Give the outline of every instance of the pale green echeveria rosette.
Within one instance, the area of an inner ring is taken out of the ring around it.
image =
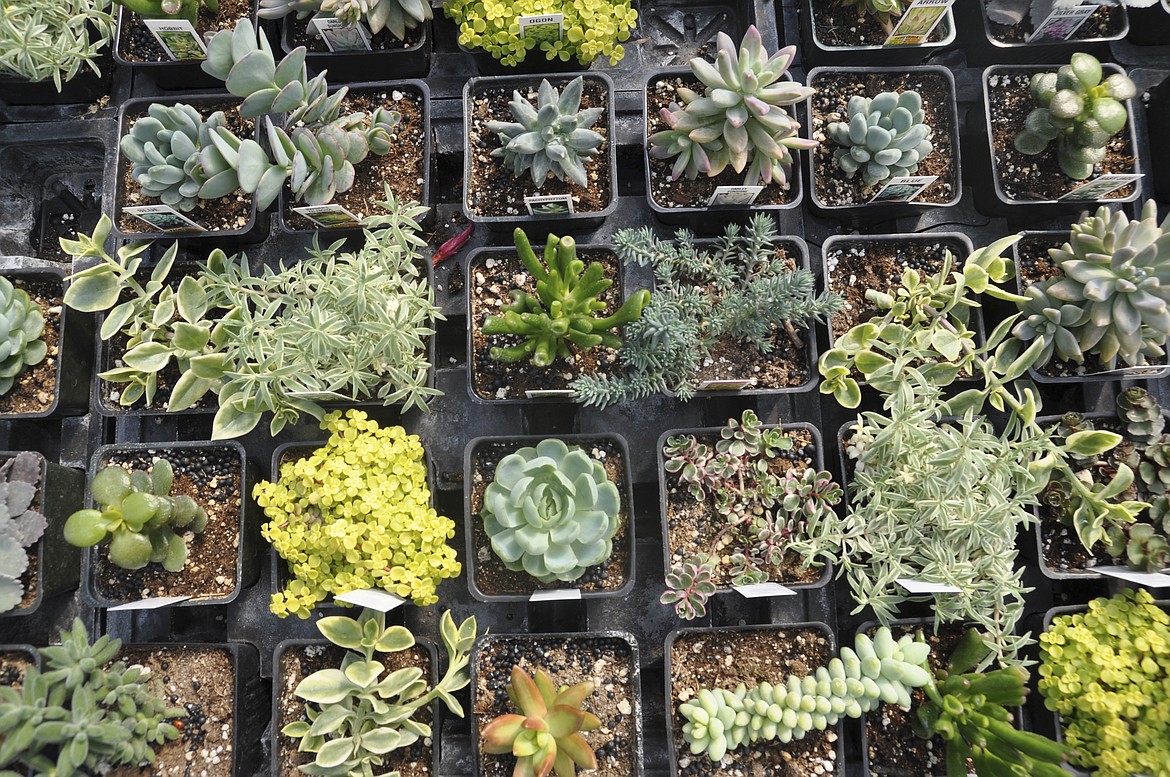
[[[607,478],[604,466],[577,447],[569,447],[559,439],[546,439],[531,447],[525,447],[503,458],[497,467],[494,480],[486,488],[482,512],[484,527],[495,553],[509,570],[526,572],[543,583],[558,581],[570,582],[580,578],[587,568],[605,561],[612,554],[612,540],[617,531],[620,497],[617,487]]]

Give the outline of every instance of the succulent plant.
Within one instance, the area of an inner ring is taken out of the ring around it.
[[[1056,72],[1037,73],[1031,78],[1030,88],[1032,97],[1037,106],[1027,117],[1024,130],[1015,137],[1014,145],[1019,152],[1034,156],[1045,151],[1051,141],[1056,140],[1058,162],[1065,175],[1080,181],[1093,175],[1094,166],[1104,158],[1107,145],[1111,138],[1123,129],[1129,117],[1123,102],[1138,94],[1135,85],[1125,74],[1117,73],[1103,79],[1102,64],[1093,56],[1082,52],[1073,53],[1069,65],[1064,65]]]
[[[729,166],[740,174],[747,168],[744,185],[775,182],[786,189],[794,161],[790,150],[815,148],[817,142],[796,137],[800,125],[783,108],[807,99],[815,90],[783,78],[797,50],[790,45],[769,56],[756,26],[749,27],[737,53],[731,38],[721,31],[718,36],[718,52],[714,66],[701,58],[693,58],[689,64],[695,76],[707,87],[702,96],[687,88],[677,89],[684,105],[673,104],[659,113],[667,128],[650,136],[650,156],[656,159],[674,159],[671,181],[684,176],[694,180],[701,171],[712,178]]]
[[[605,137],[591,128],[605,112],[604,106],[580,110],[584,81],[580,75],[559,92],[546,79],[542,79],[538,92],[538,103],[535,107],[516,90],[508,106],[515,122],[490,121],[485,124],[489,131],[498,135],[502,146],[491,152],[492,157],[503,158],[503,163],[517,178],[527,171],[538,188],[542,187],[550,173],[558,180],[568,179],[579,186],[587,186],[588,181],[583,162],[598,154]]]
[[[21,452],[0,466],[0,613],[8,611],[19,605],[25,593],[21,578],[28,565],[27,549],[41,537],[47,524],[46,517],[32,507],[41,476],[40,459],[33,453]]]
[[[1160,528],[1148,523],[1139,523],[1126,526],[1112,526],[1107,529],[1108,551],[1113,558],[1123,559],[1129,568],[1149,572],[1159,572],[1170,566],[1170,525],[1170,521],[1164,521]]]
[[[580,732],[598,729],[602,724],[596,715],[581,709],[582,702],[594,691],[594,682],[586,681],[573,686],[557,689],[548,673],[538,667],[534,678],[517,665],[511,671],[511,681],[506,688],[509,699],[520,710],[520,714],[504,714],[490,721],[480,732],[482,751],[492,754],[514,754],[518,760],[513,776],[546,777],[555,770],[557,777],[574,777],[577,768],[596,769],[598,765],[594,752]]]
[[[300,19],[318,13],[323,13],[334,17],[351,26],[363,21],[374,35],[386,28],[397,40],[404,40],[407,30],[412,30],[433,17],[432,9],[426,0],[261,0],[257,16],[267,19],[281,18],[295,12]]]
[[[674,606],[678,617],[688,620],[703,617],[706,613],[706,604],[711,596],[716,593],[717,587],[713,580],[715,567],[710,557],[701,553],[675,566],[665,576],[667,588],[660,597],[660,603]]]
[[[917,92],[908,90],[900,93],[884,92],[872,98],[856,95],[849,99],[847,107],[849,121],[831,122],[826,129],[829,138],[844,147],[833,152],[833,161],[851,178],[860,170],[866,186],[876,186],[892,177],[913,175],[922,159],[932,152],[931,127],[925,123],[921,97]]]
[[[588,267],[577,257],[575,241],[570,237],[548,236],[542,262],[537,258],[524,231],[518,227],[513,234],[519,258],[536,283],[537,295],[515,288],[511,293],[511,303],[501,308],[501,316],[488,316],[481,331],[487,335],[521,335],[524,339],[517,345],[491,348],[490,357],[498,361],[516,362],[529,357],[537,367],[549,367],[558,357],[568,359],[572,353],[571,347],[587,349],[602,345],[613,348],[620,346],[620,340],[613,330],[639,318],[649,297],[649,290],[638,290],[614,313],[603,318],[594,317],[606,304],[597,297],[612,285],[613,281],[605,277],[605,267],[598,262],[591,262]]]
[[[856,9],[860,19],[867,15],[873,16],[888,34],[893,31],[894,19],[902,15],[908,5],[905,0],[841,0],[842,4]]]
[[[167,459],[157,458],[150,469],[129,471],[117,464],[107,465],[95,475],[91,483],[92,496],[102,509],[85,509],[75,512],[67,519],[64,529],[65,540],[76,546],[89,547],[110,539],[109,560],[124,569],[139,569],[150,563],[161,563],[168,572],[179,572],[188,558],[186,542],[175,530],[184,529],[196,533],[203,532],[208,518],[207,513],[192,497],[185,495],[170,496],[174,475],[173,467]]]
[[[0,276],[0,397],[12,389],[16,378],[26,367],[40,364],[47,357],[47,344],[41,339],[45,325],[44,317],[40,308],[27,292],[14,286],[7,278]]]
[[[51,80],[58,92],[84,68],[100,74],[97,62],[103,48],[113,39],[116,21],[111,11],[112,0],[61,0],[53,3],[21,2],[6,3],[0,16],[0,75],[20,77],[34,82]]]
[[[183,19],[190,22],[193,26],[197,24],[200,7],[205,7],[213,14],[218,12],[219,0],[115,0],[116,3],[123,6],[144,18],[153,19]]]
[[[505,457],[498,464],[493,479],[484,492],[481,514],[493,550],[509,570],[527,573],[544,583],[574,581],[581,577],[588,567],[603,563],[612,554],[612,540],[618,529],[621,501],[618,489],[607,477],[605,467],[576,446],[570,447],[557,438],[541,440],[535,447],[524,447]]]
[[[1118,416],[1125,424],[1125,437],[1136,443],[1144,444],[1161,435],[1165,424],[1165,418],[1157,401],[1147,390],[1139,386],[1133,386],[1119,393],[1116,400]]]

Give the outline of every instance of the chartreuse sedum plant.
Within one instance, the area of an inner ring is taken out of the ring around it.
[[[1030,88],[1032,98],[1037,107],[1026,117],[1025,128],[1014,139],[1015,148],[1024,155],[1042,154],[1055,139],[1059,166],[1064,174],[1074,179],[1081,180],[1091,177],[1095,166],[1104,159],[1109,141],[1125,127],[1128,117],[1124,101],[1132,98],[1138,93],[1134,84],[1124,73],[1116,73],[1103,78],[1102,64],[1090,54],[1079,52],[1073,54],[1068,65],[1061,66],[1057,72],[1036,73],[1031,79]]]
[[[832,122],[825,127],[829,138],[843,147],[833,152],[833,162],[851,178],[859,171],[866,186],[876,186],[892,177],[913,175],[922,159],[934,150],[930,140],[932,129],[925,122],[921,96],[914,90],[900,92],[883,92],[872,98],[861,95],[850,96],[847,106],[848,121]]]
[[[503,163],[517,178],[527,171],[539,190],[550,174],[558,180],[569,180],[581,187],[588,185],[584,162],[597,155],[605,138],[591,128],[606,111],[603,106],[580,110],[584,81],[580,75],[559,92],[546,79],[542,79],[538,91],[538,101],[535,107],[516,90],[508,106],[514,122],[490,121],[485,124],[489,131],[498,135],[501,146],[491,152],[491,156],[503,159]]]
[[[405,626],[386,626],[383,612],[364,610],[357,619],[333,615],[319,620],[316,626],[329,641],[347,651],[339,666],[319,670],[299,681],[294,694],[308,703],[304,706],[307,719],[285,724],[280,733],[300,741],[299,751],[314,753],[314,761],[299,767],[302,772],[321,777],[372,777],[383,772],[385,756],[432,735],[431,726],[413,717],[435,699],[441,699],[452,713],[462,718],[463,709],[453,694],[470,683],[470,651],[478,627],[473,616],[457,626],[448,610],[442,614],[439,631],[449,659],[446,672],[437,684],[429,688],[423,668],[408,666],[390,671],[380,657],[412,648],[416,639]]]
[[[65,540],[78,547],[90,547],[109,540],[109,561],[125,569],[139,569],[150,563],[161,563],[168,572],[181,571],[187,559],[187,544],[179,532],[201,533],[207,525],[207,512],[191,497],[183,494],[171,496],[175,472],[169,460],[156,458],[149,470],[128,470],[118,464],[108,464],[96,473],[91,483],[91,492],[98,509],[82,509],[69,516],[64,527]]]
[[[625,50],[621,43],[628,40],[639,16],[631,0],[473,0],[444,0],[443,13],[458,26],[458,42],[464,47],[484,50],[508,68],[524,61],[533,49],[538,49],[547,60],[567,62],[575,57],[580,65],[588,65],[599,57],[607,57],[611,65],[616,65],[624,56]],[[521,35],[519,19],[524,16],[541,16],[555,13],[564,14],[561,36],[540,27]],[[542,56],[534,51],[533,57]]]
[[[385,28],[398,40],[404,40],[408,30],[413,30],[434,16],[428,0],[260,0],[258,16],[265,19],[281,18],[295,12],[300,19],[320,13],[335,17],[351,27],[363,22],[375,36]]]
[[[27,367],[39,364],[47,357],[48,345],[41,339],[44,332],[45,322],[41,309],[25,290],[16,287],[6,278],[0,276],[0,397],[12,389],[16,379]]]
[[[638,319],[651,294],[645,290],[636,291],[611,315],[598,317],[607,304],[598,297],[614,283],[605,276],[605,267],[599,262],[592,262],[587,266],[577,255],[577,245],[572,237],[548,236],[542,260],[537,257],[524,231],[518,227],[513,234],[519,258],[535,283],[537,294],[532,294],[521,289],[512,289],[510,303],[502,307],[500,316],[487,316],[482,329],[485,335],[517,335],[523,338],[517,345],[492,347],[490,357],[496,361],[513,362],[530,359],[536,367],[548,367],[558,359],[570,359],[574,349],[585,350],[599,346],[616,348],[622,343],[614,330]]]
[[[858,18],[862,19],[866,16],[872,16],[888,34],[892,33],[897,18],[901,16],[909,4],[906,0],[840,0],[842,5],[855,8],[858,14]]]
[[[461,569],[454,550],[445,543],[454,536],[454,521],[439,515],[431,505],[424,451],[418,437],[397,426],[381,427],[359,410],[348,410],[343,418],[339,410],[326,415],[320,427],[330,435],[325,445],[304,458],[282,464],[277,482],[261,481],[252,492],[268,519],[260,531],[287,563],[294,578],[283,591],[273,594],[270,609],[281,618],[291,614],[307,620],[314,606],[328,595],[368,588],[379,588],[423,606],[437,602],[436,588],[442,579],[456,577]]]
[[[1026,301],[1020,305],[1022,318],[1013,331],[1020,340],[1044,343],[1038,363],[1042,364],[1053,358],[1082,363],[1087,355],[1097,356],[1106,369],[1142,365],[1164,358],[1170,323],[1170,216],[1158,223],[1156,203],[1151,200],[1143,208],[1140,219],[1131,220],[1123,211],[1112,212],[1104,206],[1072,225],[1069,239],[1062,247],[1048,250],[1053,266],[1060,271],[1056,276],[1033,284],[1026,290]]]
[[[524,447],[502,458],[484,493],[481,514],[484,528],[494,552],[509,570],[526,573],[543,583],[576,581],[589,567],[604,563],[612,555],[614,537],[619,527],[621,500],[617,486],[609,480],[604,465],[577,446],[569,446],[559,439],[551,438],[540,441],[535,447]]]
[[[0,75],[38,81],[51,80],[58,92],[84,68],[100,74],[97,62],[103,48],[114,38],[115,16],[110,12],[111,0],[65,0],[49,3],[29,2],[25,0],[5,0],[0,18]]]
[[[718,35],[718,53],[714,65],[699,57],[689,61],[693,73],[706,87],[702,95],[681,86],[677,91],[684,104],[673,103],[659,113],[666,128],[650,136],[650,154],[655,159],[674,160],[670,179],[696,178],[700,172],[712,178],[730,166],[737,174],[746,171],[744,185],[775,183],[784,189],[788,188],[794,160],[791,149],[813,149],[818,142],[796,137],[800,125],[784,108],[805,100],[815,91],[784,77],[797,49],[790,45],[769,56],[757,27],[750,25],[737,53],[732,39],[721,31]]]
[[[582,704],[594,691],[594,681],[585,681],[572,686],[557,687],[548,673],[538,666],[534,678],[519,666],[513,666],[510,683],[505,687],[508,697],[520,712],[501,715],[489,722],[480,732],[482,751],[491,754],[512,754],[518,759],[512,777],[547,777],[555,772],[558,777],[575,777],[577,769],[592,770],[599,766],[592,748],[580,732],[597,730],[603,725],[598,717],[582,708]]]
[[[1090,601],[1087,612],[1057,616],[1040,638],[1039,690],[1048,709],[1060,714],[1064,740],[1075,749],[1071,761],[1103,777],[1129,777],[1136,774],[1159,775],[1170,773],[1170,635],[1170,618],[1145,589],[1124,591],[1109,599],[1101,598]]]
[[[185,709],[168,707],[150,686],[150,671],[140,666],[127,667],[124,661],[113,662],[122,642],[103,635],[91,645],[85,628],[80,619],[73,620],[72,628],[60,631],[61,645],[39,648],[46,669],[28,668],[20,690],[0,685],[0,771],[8,775],[30,773],[68,777],[105,773],[112,766],[125,765],[133,768],[155,760],[154,748],[179,737],[180,731],[170,720],[186,717]]]
[[[47,525],[45,516],[31,507],[41,478],[41,461],[34,453],[22,452],[7,460],[0,468],[0,554],[0,614],[19,606],[26,592],[21,577],[28,567],[28,548],[40,539]]]

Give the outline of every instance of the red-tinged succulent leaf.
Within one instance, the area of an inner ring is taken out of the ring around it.
[[[579,734],[574,734],[563,739],[558,743],[560,748],[582,769],[597,769],[597,761],[592,749],[584,738]]]
[[[532,677],[519,667],[515,666],[512,671],[510,688],[511,688],[513,700],[525,716],[543,718],[547,713],[547,706],[537,686]]]
[[[556,761],[558,749],[555,743],[550,743],[547,749],[538,754],[533,757],[533,770],[535,777],[547,777],[552,771]]]
[[[597,729],[601,727],[601,720],[595,715],[588,712],[584,712],[584,718],[580,728],[581,731],[589,731]]]
[[[579,707],[582,703],[594,690],[594,683],[591,681],[585,681],[569,688],[567,688],[555,697],[553,704],[560,705],[566,705],[572,707]]]
[[[560,739],[580,730],[585,718],[586,713],[578,708],[563,704],[558,704],[551,708],[546,719],[548,732],[556,739]]]
[[[541,668],[537,668],[535,675],[534,680],[547,706],[560,702],[555,701],[557,696],[556,687],[548,673]]]
[[[522,715],[506,714],[498,717],[487,724],[481,731],[482,746],[485,752],[493,754],[503,754],[512,752],[512,742],[522,729],[525,719]]]

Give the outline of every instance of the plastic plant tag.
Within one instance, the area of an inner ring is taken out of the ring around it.
[[[568,194],[561,195],[541,195],[525,196],[524,201],[530,216],[557,216],[574,213],[572,196]]]
[[[527,398],[531,399],[538,398],[560,397],[569,398],[575,397],[577,392],[572,389],[547,389],[545,390],[527,390],[525,393]]]
[[[108,608],[108,612],[121,611],[127,611],[157,609],[172,606],[180,602],[185,601],[191,598],[190,596],[172,596],[168,597],[151,597],[136,601],[122,604]]]
[[[388,612],[404,604],[407,600],[385,591],[377,589],[359,589],[334,596],[334,601],[340,601],[362,607],[374,609],[383,612]]]
[[[534,38],[537,43],[559,41],[563,35],[563,13],[554,13],[552,14],[520,16],[518,19],[520,38]]]
[[[330,52],[363,51],[371,51],[370,33],[360,21],[353,25],[349,25],[338,19],[328,14],[318,14],[311,19],[308,26],[310,30],[321,36]]]
[[[724,206],[741,206],[753,204],[764,188],[761,184],[756,186],[717,186],[707,203],[707,207]]]
[[[750,599],[794,595],[798,592],[777,583],[767,582],[763,583],[733,586],[733,590],[745,597]]]
[[[756,385],[755,379],[746,379],[744,380],[709,380],[703,381],[696,385],[696,390],[725,390],[729,391],[746,389]]]
[[[1029,43],[1042,40],[1068,40],[1100,6],[1097,2],[1088,5],[1066,6],[1056,5],[1045,19],[1037,25],[1034,31],[1027,39]]]
[[[1093,570],[1101,574],[1119,579],[1149,588],[1170,588],[1170,574],[1155,572],[1143,572],[1119,566],[1107,566],[1105,567],[1094,567]]]
[[[929,582],[911,578],[898,578],[895,582],[911,594],[950,593],[962,593],[962,589],[958,587],[940,583]]]
[[[361,228],[360,219],[342,206],[337,204],[326,204],[324,205],[291,207],[292,211],[308,219],[323,228]]]
[[[937,180],[938,176],[932,175],[928,176],[892,176],[870,201],[870,203],[891,202],[911,202],[921,195],[923,191]]]
[[[150,205],[148,206],[138,206],[124,207],[123,212],[142,220],[161,232],[177,234],[208,231],[203,227],[168,205]]]
[[[1091,201],[1100,199],[1113,192],[1131,183],[1135,183],[1142,178],[1144,174],[1104,174],[1077,187],[1059,198],[1060,200],[1079,201]]]
[[[913,0],[912,4],[904,12],[885,43],[886,46],[896,46],[919,45],[925,43],[935,28],[943,19],[954,0]]]
[[[193,25],[185,19],[142,19],[143,22],[171,60],[205,60],[207,56],[205,44]]]
[[[553,589],[553,590],[534,591],[530,596],[529,601],[535,603],[539,602],[560,601],[577,601],[582,599],[580,589]]]

